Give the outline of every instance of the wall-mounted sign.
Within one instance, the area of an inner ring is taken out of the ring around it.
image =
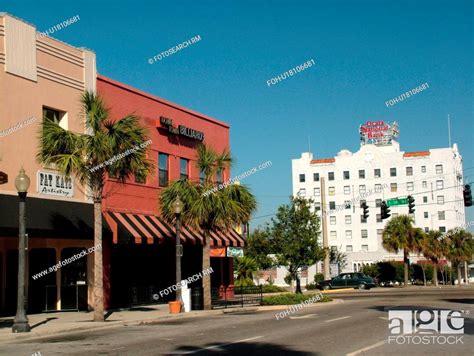
[[[40,194],[57,196],[66,197],[71,197],[74,195],[73,182],[72,178],[65,177],[56,173],[37,171],[37,192]]]
[[[243,257],[244,255],[244,253],[243,248],[237,247],[227,247],[227,257]]]
[[[384,146],[391,145],[393,140],[397,139],[399,135],[398,125],[397,122],[393,122],[391,125],[382,121],[369,121],[361,125],[359,130],[361,142],[363,145],[368,144],[373,144],[379,146]]]
[[[179,125],[178,127],[173,126],[173,120],[162,116],[160,118],[160,124],[168,129],[168,132],[174,134],[183,136],[201,141],[205,140],[204,139],[204,133],[200,131],[190,128],[187,127],[183,125]]]
[[[226,247],[211,247],[210,250],[210,256],[213,257],[226,257]]]

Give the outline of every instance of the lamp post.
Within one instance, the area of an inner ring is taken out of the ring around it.
[[[15,184],[19,197],[19,243],[18,266],[18,280],[17,303],[17,311],[12,328],[12,332],[30,332],[30,327],[26,313],[26,307],[27,303],[26,296],[26,236],[26,220],[25,209],[27,192],[30,184],[30,178],[25,173],[25,171],[22,167],[19,173],[15,180]]]
[[[178,287],[176,291],[176,301],[182,302],[181,293],[181,284],[180,286],[181,278],[181,264],[182,248],[180,240],[181,216],[183,208],[183,203],[178,196],[174,202],[172,203],[172,207],[175,214],[176,220],[176,283]]]

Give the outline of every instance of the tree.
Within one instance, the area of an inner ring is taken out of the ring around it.
[[[320,220],[316,213],[311,211],[310,207],[313,201],[299,198],[291,198],[290,204],[279,206],[276,218],[272,218],[272,225],[268,228],[269,233],[272,237],[276,256],[277,264],[286,266],[292,279],[296,280],[296,293],[301,293],[301,287],[298,272],[302,267],[312,265],[324,258],[326,250],[322,248],[319,242],[319,238]]]
[[[139,116],[129,115],[117,121],[113,121],[108,118],[109,110],[101,98],[92,92],[85,92],[81,98],[82,112],[84,116],[86,130],[85,134],[74,133],[64,129],[54,122],[44,118],[40,135],[40,147],[37,157],[38,161],[45,165],[56,169],[65,176],[75,176],[82,185],[88,187],[94,203],[94,246],[102,246],[102,200],[104,196],[104,188],[107,174],[112,175],[117,178],[120,183],[124,183],[133,175],[147,176],[152,168],[152,164],[146,157],[146,150],[135,148],[147,140],[147,130],[139,125]],[[97,248],[94,254],[94,321],[104,321],[103,271],[102,250]],[[117,160],[118,154],[126,156]]]
[[[444,235],[439,231],[431,230],[424,234],[423,240],[421,244],[421,251],[425,258],[429,259],[433,264],[433,273],[434,285],[438,287],[438,279],[437,277],[439,260],[445,255],[446,251],[446,247],[445,242],[442,237]]]
[[[457,269],[457,273],[458,283],[461,287],[461,265],[462,263],[470,261],[474,252],[474,245],[473,238],[472,234],[462,229],[455,229],[447,232],[446,236],[446,256]]]
[[[174,222],[175,216],[172,205],[178,195],[183,203],[183,211],[181,217],[184,224],[202,231],[204,236],[202,259],[202,269],[204,270],[210,267],[210,232],[217,229],[227,230],[248,222],[251,215],[256,209],[256,200],[247,187],[235,184],[216,185],[216,176],[226,170],[230,171],[232,160],[230,153],[225,151],[219,154],[205,145],[198,145],[197,150],[197,160],[196,165],[197,171],[202,173],[200,179],[196,181],[182,180],[171,182],[169,186],[162,190],[160,196],[160,206],[163,218],[169,222]],[[202,281],[204,294],[204,309],[211,309],[212,305],[211,296],[211,284],[210,275],[203,277]]]
[[[421,248],[421,243],[424,233],[420,228],[413,227],[413,219],[407,215],[401,215],[392,218],[386,225],[383,231],[383,246],[389,251],[397,253],[399,250],[403,250],[404,258],[404,285],[408,286],[409,264],[408,258],[410,252],[420,252]]]
[[[253,279],[256,272],[258,268],[256,261],[252,258],[247,256],[239,257],[234,261],[236,262],[234,267],[237,277],[235,282],[235,286],[243,286],[241,287],[250,286],[254,285]]]
[[[263,270],[271,268],[274,264],[273,259],[268,255],[272,254],[272,242],[269,235],[267,231],[258,229],[257,229],[252,232],[247,240],[247,243],[244,249],[244,254],[249,257],[255,260],[258,269]]]
[[[333,263],[337,263],[339,270],[340,271],[341,271],[346,267],[347,263],[347,254],[341,251],[336,247],[336,248],[330,250],[330,262]]]

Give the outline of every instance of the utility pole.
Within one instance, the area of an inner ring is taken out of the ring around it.
[[[321,199],[321,203],[322,217],[321,221],[322,225],[323,247],[328,248],[327,222],[326,203],[325,178],[321,176],[320,180],[321,188],[320,186]],[[324,268],[323,272],[325,280],[330,279],[330,270],[329,266],[330,262],[329,249],[327,254],[324,260]]]

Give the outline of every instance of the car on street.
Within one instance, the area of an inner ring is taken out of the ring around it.
[[[343,273],[329,280],[322,281],[317,283],[317,287],[323,290],[334,289],[347,288],[370,289],[377,286],[375,282],[374,282],[373,278],[359,272],[355,272],[353,273]]]

